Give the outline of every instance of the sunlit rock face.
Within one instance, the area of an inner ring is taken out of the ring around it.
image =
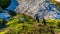
[[[60,0],[51,0],[51,2],[59,7],[60,7]]]
[[[55,18],[57,15],[57,13],[56,6],[51,3],[50,4],[50,0],[17,0],[19,4],[20,5],[16,8],[16,12],[19,13],[25,13],[26,14],[34,17],[37,13],[39,17],[51,18]]]
[[[60,0],[56,0],[54,1],[60,2]]]

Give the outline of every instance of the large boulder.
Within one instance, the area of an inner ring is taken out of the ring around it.
[[[57,14],[55,8],[56,10],[56,6],[51,4],[50,5],[50,0],[18,0],[19,4],[19,5],[16,10],[17,13],[23,13],[27,15],[33,16],[33,17],[37,14],[41,17],[39,18],[43,17],[48,18],[55,18]]]

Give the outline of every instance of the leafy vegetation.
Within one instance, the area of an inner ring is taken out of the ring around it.
[[[56,19],[46,19],[46,22],[48,24],[44,25],[42,24],[42,20],[39,20],[39,22],[37,22],[36,20],[29,16],[23,14],[17,14],[15,12],[8,10],[9,12],[8,12],[12,16],[12,19],[7,22],[6,20],[3,19],[0,19],[0,34],[53,34],[56,33],[56,34],[60,34],[60,20],[56,20]],[[0,0],[0,6],[2,6],[0,7],[0,13],[2,11],[2,8],[4,9],[5,8],[8,6],[9,3],[10,3],[10,0]],[[6,4],[2,2],[6,2]],[[1,7],[3,7],[1,8]]]
[[[0,0],[0,7],[4,8],[3,9],[8,7],[10,4],[11,0]]]
[[[6,27],[6,25],[7,21],[3,19],[0,18],[0,29],[2,29]]]
[[[18,14],[15,16],[7,23],[6,24],[7,27],[1,30],[0,33],[1,34],[52,34],[51,30],[55,32],[55,33],[58,32],[59,32],[60,26],[60,20],[51,19],[47,19],[46,21],[47,25],[45,26],[46,25],[42,25],[42,21],[41,20],[38,22],[30,17],[26,15],[22,14]]]

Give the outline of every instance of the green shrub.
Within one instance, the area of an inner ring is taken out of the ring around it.
[[[46,21],[47,22],[47,25],[46,26],[45,25],[40,24],[41,23],[43,22],[40,20],[39,24],[39,23],[33,20],[31,17],[22,14],[18,14],[12,18],[6,25],[7,25],[7,29],[8,31],[6,32],[5,31],[2,31],[2,33],[6,33],[6,34],[32,34],[35,33],[35,34],[40,34],[41,33],[41,34],[52,34],[51,30],[56,31],[55,29],[57,29],[58,27],[60,27],[60,24],[59,24],[60,20],[55,20],[55,19],[53,20],[53,19],[48,19]],[[25,18],[25,20],[21,18]],[[54,28],[56,28],[54,29]],[[9,30],[11,30],[9,31]],[[11,28],[11,29],[10,28]],[[6,29],[5,30],[6,30]]]
[[[11,0],[0,0],[0,5],[3,9],[8,7],[10,4]]]
[[[58,28],[60,28],[60,22],[57,24]]]

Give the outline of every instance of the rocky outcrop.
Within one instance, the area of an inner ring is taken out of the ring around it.
[[[19,2],[19,6],[16,8],[16,12],[19,13],[23,13],[34,17],[37,13],[40,17],[51,18],[55,18],[57,16],[56,9],[55,11],[56,7],[50,3],[50,0],[16,0]]]

